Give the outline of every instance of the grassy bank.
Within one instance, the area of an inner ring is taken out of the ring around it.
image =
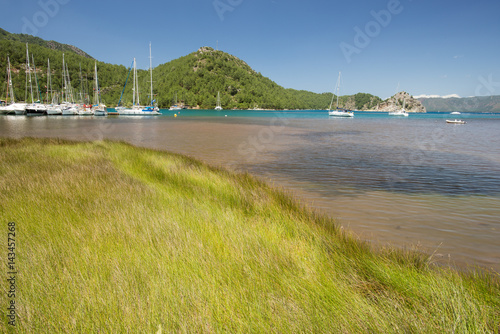
[[[16,291],[17,319],[16,330],[20,333],[95,333],[156,333],[161,325],[162,332],[228,332],[297,333],[301,332],[394,333],[497,333],[500,323],[500,288],[498,277],[484,274],[466,274],[429,265],[425,256],[414,253],[384,249],[374,250],[340,231],[332,220],[315,214],[282,192],[271,188],[249,176],[212,168],[190,158],[111,142],[77,143],[54,140],[25,139],[21,140],[0,139],[0,218],[2,238],[0,257],[2,264],[7,263],[7,222],[16,222],[16,263],[18,270]],[[9,330],[5,311],[8,303],[6,279],[2,279],[0,332]]]

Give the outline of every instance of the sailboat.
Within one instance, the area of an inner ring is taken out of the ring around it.
[[[76,103],[74,103],[73,91],[72,89],[68,66],[67,65],[64,60],[64,54],[63,52],[62,67],[62,85],[63,89],[62,92],[62,114],[65,116],[73,116],[79,114],[78,107]]]
[[[141,106],[139,99],[139,86],[137,77],[136,60],[134,57],[133,64],[133,104],[132,108],[119,107],[115,108],[119,115],[157,115],[161,115],[159,108],[155,105],[156,101],[153,94],[152,68],[151,51],[151,42],[149,46],[150,56],[150,77],[151,83],[150,102],[150,106]],[[120,105],[121,97],[120,98],[118,105]]]
[[[104,104],[100,103],[100,90],[98,82],[97,68],[96,61],[95,64],[95,78],[94,99],[94,103],[92,107],[95,116],[107,116],[107,112],[106,107]]]
[[[27,63],[27,67],[28,71],[27,74],[27,83],[29,77],[31,104],[27,104],[25,109],[27,115],[41,115],[46,114],[47,108],[44,104],[40,103],[38,85],[36,74],[36,68],[34,67],[35,76],[35,80],[37,85],[37,90],[38,98],[36,102],[34,100],[32,81],[31,73],[31,69],[29,61],[28,43],[26,43]],[[33,58],[33,64],[34,62],[34,56]],[[26,88],[26,94],[27,92],[27,86]]]
[[[168,109],[172,111],[175,110],[182,110],[182,106],[181,108],[177,103],[177,92],[175,92],[174,97],[174,104]]]
[[[403,108],[401,109],[396,110],[388,113],[389,116],[402,116],[407,117],[410,115],[406,112],[405,107],[405,99],[403,99]]]
[[[16,103],[15,100],[12,82],[10,63],[10,59],[11,58],[7,57],[8,62],[7,71],[7,82],[6,103],[8,103],[9,97],[10,95],[11,103],[4,106],[0,106],[0,114],[24,114],[25,110],[26,104],[22,103]]]
[[[215,110],[223,110],[222,106],[221,108],[220,92],[218,92],[217,100],[217,104],[215,108]]]
[[[58,104],[54,103],[56,102],[56,96],[57,95],[53,94],[52,87],[52,83],[50,73],[51,75],[50,68],[50,59],[48,59],[47,66],[47,89],[46,94],[47,98],[47,102],[48,104],[50,94],[52,94],[51,102],[52,103],[47,105],[47,115],[62,115],[62,106]]]
[[[341,72],[339,72],[339,75],[336,88],[337,92],[336,110],[332,110],[333,101],[335,96],[336,95],[332,96],[332,100],[330,105],[328,111],[329,116],[340,117],[354,117],[354,113],[342,108],[339,108],[339,94],[340,88]]]

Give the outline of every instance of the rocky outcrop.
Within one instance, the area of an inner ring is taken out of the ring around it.
[[[404,104],[404,107],[407,112],[418,113],[425,113],[426,109],[419,100],[415,99],[414,97],[403,91],[396,94],[390,98],[380,103],[374,110],[377,111],[386,111],[388,112],[402,109]]]

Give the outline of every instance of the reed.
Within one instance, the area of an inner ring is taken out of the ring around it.
[[[496,274],[475,270],[466,272],[431,265],[427,255],[403,250],[374,248],[339,229],[334,221],[314,212],[283,191],[269,186],[250,176],[212,167],[185,156],[134,147],[124,143],[107,141],[79,143],[55,139],[0,139],[0,222],[7,233],[7,222],[17,222],[17,333],[73,333],[242,332],[287,333],[314,332],[353,333],[364,332],[387,333],[497,333],[500,323],[500,283]],[[0,331],[6,332],[10,329],[6,315],[2,310]],[[5,311],[8,300],[3,283],[0,297],[1,307]],[[2,246],[1,262],[6,263],[6,247]]]

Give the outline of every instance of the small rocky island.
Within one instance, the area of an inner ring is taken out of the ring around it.
[[[389,112],[397,110],[402,109],[404,103],[404,108],[407,112],[414,113],[425,113],[426,109],[419,100],[415,99],[414,97],[403,91],[398,93],[391,97],[378,104],[372,111],[378,111]]]

